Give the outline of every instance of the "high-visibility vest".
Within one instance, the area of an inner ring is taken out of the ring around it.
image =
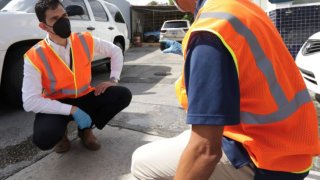
[[[304,172],[310,169],[312,164],[312,157],[320,153],[320,145],[318,137],[318,132],[317,117],[314,105],[309,95],[305,85],[293,59],[282,40],[277,30],[266,14],[256,5],[248,0],[208,0],[200,10],[194,22],[184,38],[182,46],[185,60],[189,42],[194,32],[204,31],[210,32],[219,38],[231,54],[237,71],[240,89],[240,124],[232,126],[225,126],[223,135],[236,141],[240,142],[247,151],[254,164],[259,168],[276,171],[293,172],[297,173]],[[187,108],[187,98],[184,87],[184,74],[176,84],[177,95],[186,110]]]
[[[45,39],[39,42],[34,46],[25,54],[25,58],[41,73],[41,80],[43,88],[42,96],[48,98],[53,99],[76,98],[83,96],[94,90],[94,88],[90,86],[91,80],[91,62],[93,59],[93,49],[94,44],[92,35],[88,32],[83,33],[72,33],[70,37],[71,46],[72,60],[72,70],[71,70],[48,43]]]

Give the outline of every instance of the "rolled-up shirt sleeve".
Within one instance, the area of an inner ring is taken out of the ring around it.
[[[202,31],[192,35],[192,38],[187,52],[187,56],[185,66],[185,82],[187,90],[188,100],[188,104],[187,123],[195,125],[232,125],[240,123],[240,92],[237,71],[232,57],[228,50],[225,47],[218,37],[209,32]]]
[[[95,54],[98,54],[106,57],[110,57],[111,69],[110,77],[114,77],[119,80],[120,80],[120,76],[122,71],[123,63],[123,56],[121,48],[120,48],[112,43],[101,39],[99,38],[94,37],[94,50]]]

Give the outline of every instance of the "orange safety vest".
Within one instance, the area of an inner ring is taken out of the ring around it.
[[[293,59],[282,40],[277,30],[266,14],[256,5],[248,0],[208,0],[200,10],[195,21],[187,33],[183,41],[184,58],[186,59],[186,54],[188,47],[190,38],[194,32],[201,31],[210,32],[219,38],[232,55],[237,71],[240,88],[240,106],[241,120],[239,125],[229,126],[225,126],[223,135],[241,143],[247,151],[252,161],[257,167],[268,170],[301,173],[310,169],[312,165],[312,157],[320,153],[320,145],[318,137],[318,132],[317,117],[314,105],[309,95],[305,85]],[[187,109],[187,97],[185,92],[184,79],[183,75],[176,84],[176,92],[181,104]]]
[[[43,92],[42,96],[48,98],[53,99],[76,98],[83,96],[94,90],[94,88],[90,86],[91,80],[91,62],[93,59],[93,46],[94,44],[92,35],[88,32],[83,33],[72,33],[70,37],[72,58],[72,70],[71,70],[48,43],[45,39],[39,42],[28,51],[25,55],[25,59],[29,60],[32,65],[41,73],[41,79],[43,88]]]

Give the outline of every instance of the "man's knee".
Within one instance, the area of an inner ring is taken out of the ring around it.
[[[58,135],[54,133],[44,132],[38,132],[33,134],[33,141],[34,145],[36,145],[39,149],[44,150],[49,150],[53,148],[59,141],[62,137],[61,135],[61,137]]]
[[[141,149],[141,147],[137,149],[136,149],[132,155],[131,170],[131,174],[135,177],[139,179],[153,179],[149,177],[148,176],[146,172],[146,171],[150,168],[146,167],[145,161],[147,161],[143,155],[144,154]]]
[[[123,106],[126,107],[130,104],[132,98],[132,94],[130,90],[129,89],[125,87],[121,87],[121,95],[120,97],[122,98]]]
[[[142,146],[135,150],[132,156],[131,173],[135,178],[143,180],[154,179],[152,180],[157,179],[157,180],[162,179],[172,179],[174,175],[172,175],[166,171],[166,168],[163,169],[164,166],[163,166],[162,162],[158,162],[158,159],[151,152],[151,155],[149,149],[152,144],[151,142],[151,144],[147,144]]]

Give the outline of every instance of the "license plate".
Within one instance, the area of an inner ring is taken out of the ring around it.
[[[172,32],[171,33],[171,34],[176,36],[177,34],[178,33],[174,31]]]

